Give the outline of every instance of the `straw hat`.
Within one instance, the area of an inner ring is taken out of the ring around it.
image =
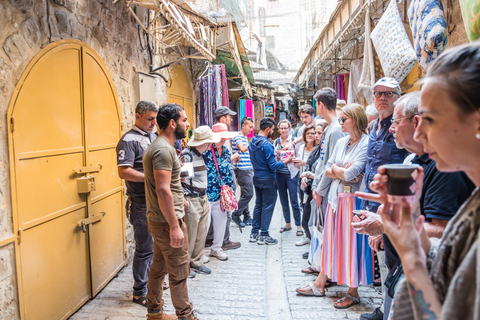
[[[223,123],[217,123],[212,126],[212,131],[215,133],[219,134],[221,138],[226,139],[230,139],[238,135],[240,133],[238,132],[234,132],[228,131],[227,125]]]
[[[221,140],[221,136],[219,134],[212,132],[212,130],[207,126],[200,126],[194,130],[193,135],[189,142],[187,144],[188,146],[192,146],[193,147],[201,145],[205,143],[217,143]]]

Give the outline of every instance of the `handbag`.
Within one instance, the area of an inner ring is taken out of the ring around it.
[[[387,291],[388,295],[393,299],[395,294],[397,284],[401,281],[400,280],[404,278],[403,268],[400,259],[398,259],[394,266],[391,268],[385,280],[384,285],[388,290]]]
[[[222,212],[229,211],[234,211],[238,209],[238,205],[235,193],[231,187],[223,183],[219,170],[214,148],[211,145],[211,149],[215,163],[220,183],[221,183],[220,204],[220,205]]]

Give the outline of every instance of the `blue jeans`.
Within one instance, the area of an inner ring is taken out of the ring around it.
[[[128,201],[127,206],[130,204],[130,208],[127,207],[127,213],[130,211],[129,220],[133,227],[135,243],[135,250],[132,267],[134,281],[133,292],[133,296],[145,296],[147,293],[147,285],[150,267],[152,262],[153,254],[153,239],[148,230],[148,227],[146,213],[146,203],[132,202]]]
[[[276,186],[275,179],[262,179],[253,177],[253,182],[255,189],[256,198],[254,211],[253,216],[252,230],[251,233],[254,234],[258,234],[259,230],[261,236],[269,236],[269,228],[272,218],[277,196]]]
[[[290,214],[290,207],[289,203],[291,203],[294,218],[296,226],[300,226],[300,217],[301,213],[298,198],[298,192],[297,194],[299,174],[298,173],[292,180],[290,173],[284,173],[276,172],[276,181],[284,218],[286,223],[291,223]],[[291,197],[289,202],[288,194]]]
[[[250,219],[249,204],[250,201],[253,197],[253,185],[252,181],[253,175],[253,170],[244,170],[236,169],[235,174],[237,182],[241,189],[241,196],[238,202],[238,210],[232,212],[232,218],[240,218],[242,214],[244,217],[244,221]]]

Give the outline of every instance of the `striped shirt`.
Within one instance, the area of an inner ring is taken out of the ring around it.
[[[196,194],[205,193],[207,188],[207,170],[202,155],[193,147],[185,148],[182,152],[183,156],[184,154],[185,163],[193,163],[194,177],[186,177],[182,183],[182,187],[184,195],[188,196],[192,195],[192,193]]]
[[[240,132],[239,135],[238,135],[232,139],[232,154],[239,153],[240,157],[240,158],[239,162],[233,164],[234,169],[247,170],[253,170],[253,167],[251,163],[249,151],[245,152],[241,152],[238,147],[238,144],[243,144],[244,146],[248,146],[248,141],[246,137],[242,134]]]

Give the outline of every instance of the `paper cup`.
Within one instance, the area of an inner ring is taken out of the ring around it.
[[[404,200],[408,202],[412,202],[415,200],[416,182],[416,178],[418,174],[417,169],[419,166],[415,164],[408,165],[398,164],[390,164],[382,166],[386,169],[386,173],[388,177],[387,188],[388,201],[391,203],[402,203]]]

